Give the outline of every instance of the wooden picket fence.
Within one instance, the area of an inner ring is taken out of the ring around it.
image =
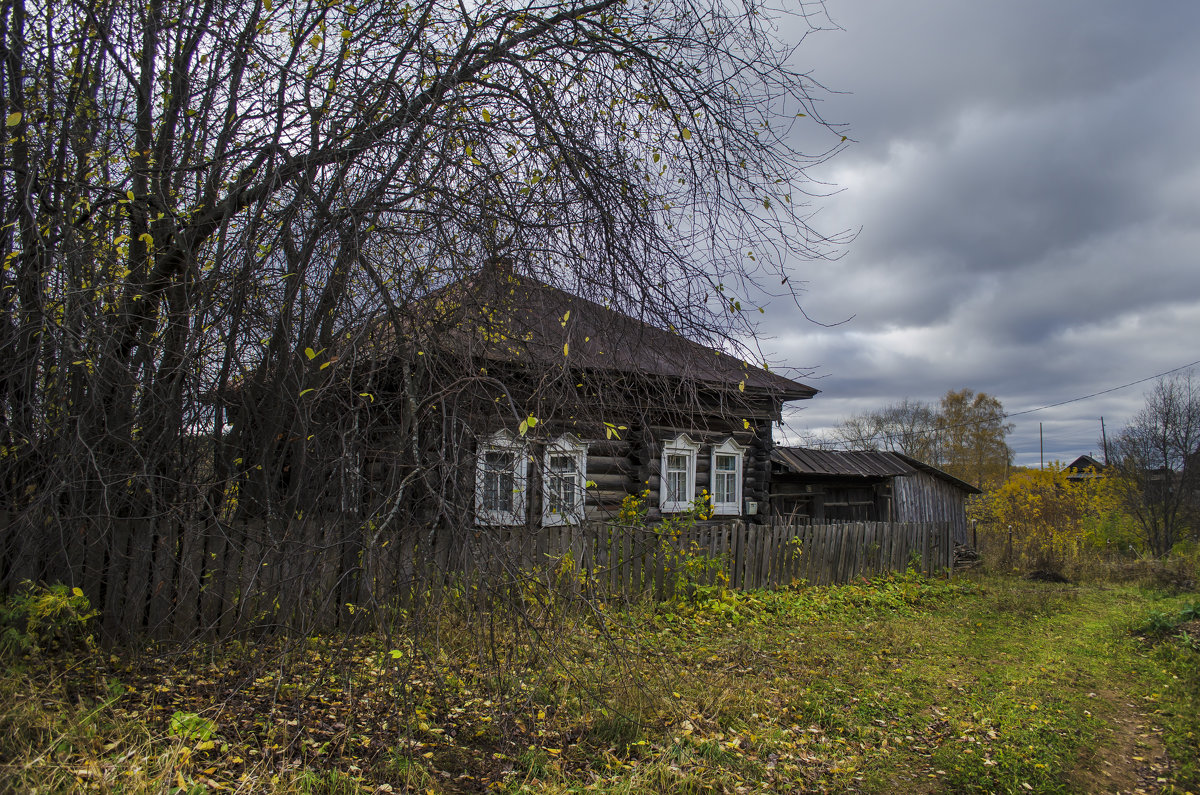
[[[600,524],[539,528],[484,528],[459,531],[377,532],[333,519],[274,524],[254,521],[182,524],[162,521],[84,521],[59,527],[56,533],[31,533],[1,516],[3,577],[0,597],[13,592],[24,580],[80,587],[102,614],[102,637],[112,644],[143,637],[183,640],[276,628],[304,632],[362,627],[362,617],[386,605],[411,606],[472,582],[494,589],[534,577],[604,598],[668,598],[680,589],[715,583],[742,590],[839,583],[913,566],[926,574],[952,568],[953,552],[950,524],[854,523],[820,525],[740,522],[704,523],[678,531],[661,526],[629,527]]]
[[[657,527],[617,527],[605,525],[547,527],[534,532],[503,529],[491,537],[492,544],[507,550],[522,569],[555,566],[583,572],[583,579],[599,592],[629,597],[652,596],[660,599],[670,597],[672,588],[696,578],[703,583],[721,582],[737,590],[773,589],[801,584],[830,585],[914,567],[926,575],[950,569],[954,563],[950,524],[866,522],[823,524],[790,524],[778,521],[757,525],[740,522],[699,524],[681,531],[664,530]],[[472,572],[477,566],[469,563],[461,571]],[[471,561],[486,560],[486,556],[471,557]]]

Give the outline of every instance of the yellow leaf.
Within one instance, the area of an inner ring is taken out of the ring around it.
[[[482,118],[484,122],[491,122],[491,114],[487,109],[483,109],[481,113]]]
[[[305,354],[310,361],[315,358],[317,354],[310,346],[305,349]]]
[[[684,141],[689,140],[692,136],[691,132],[688,128],[684,128],[681,132],[681,136]]]
[[[301,397],[310,392],[314,391],[314,388],[307,388],[309,389],[302,390],[299,394],[300,398]]]
[[[351,31],[347,29],[341,30],[341,37],[345,40],[349,40],[352,35]]]
[[[564,343],[563,349],[563,353],[564,357],[568,356],[569,352],[569,343]]]
[[[16,126],[20,121],[23,114],[20,112],[12,112],[6,118],[6,126],[11,127]]]
[[[72,595],[79,597],[83,597],[84,593],[81,588],[75,586],[72,590]]]

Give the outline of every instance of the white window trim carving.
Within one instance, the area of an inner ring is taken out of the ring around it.
[[[587,453],[587,444],[568,432],[546,446],[543,457],[542,476],[542,522],[544,526],[552,526],[568,524],[580,524],[584,521]],[[570,456],[575,462],[575,504],[573,510],[568,513],[551,512],[550,485],[552,481],[551,458],[557,456]]]
[[[742,506],[744,471],[744,455],[747,448],[737,442],[731,437],[718,446],[714,446],[711,451],[709,491],[714,515],[742,515]],[[733,501],[718,502],[716,485],[718,457],[731,456],[735,458]]]
[[[507,430],[502,430],[480,440],[477,451],[475,499],[476,519],[480,524],[503,525],[521,525],[525,523],[527,482],[528,450],[524,442]],[[505,452],[513,454],[513,498],[511,510],[485,508],[485,497],[486,457],[489,452]]]
[[[681,434],[674,439],[667,441],[663,444],[660,463],[659,504],[661,513],[678,513],[688,510],[694,501],[696,493],[696,465],[700,443],[693,440],[686,434]],[[686,486],[683,500],[668,501],[668,458],[675,455],[686,456]]]

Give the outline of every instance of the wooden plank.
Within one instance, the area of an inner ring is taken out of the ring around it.
[[[779,559],[780,565],[777,582],[777,587],[786,587],[790,585],[793,579],[796,547],[793,542],[800,528],[796,525],[792,525],[781,521],[779,525],[781,542],[781,551]]]
[[[831,524],[830,527],[832,547],[828,567],[829,578],[826,584],[840,584],[842,576],[846,546],[843,525],[839,524]]]
[[[773,529],[768,525],[750,525],[750,531],[753,544],[757,550],[758,566],[757,583],[756,587],[765,589],[770,587],[770,578],[771,562],[775,552]]]
[[[178,582],[179,544],[179,526],[176,520],[168,518],[159,522],[156,527],[158,536],[155,545],[155,553],[151,568],[152,575],[149,599],[148,634],[152,637],[156,638],[169,636],[169,625],[176,603],[176,586]]]
[[[718,579],[718,570],[723,570],[723,564],[717,552],[717,531],[712,525],[696,526],[692,537],[697,554],[704,555],[709,564],[698,582],[703,585],[714,585]]]
[[[92,518],[79,520],[79,530],[83,535],[84,564],[81,586],[94,607],[101,608],[101,591],[106,569],[106,553],[108,540],[101,525]],[[14,532],[13,517],[9,515],[4,518],[10,523],[6,525],[6,532]]]
[[[862,572],[864,577],[873,578],[878,572],[878,551],[879,545],[878,541],[879,531],[883,523],[877,521],[865,522],[865,528],[863,541],[864,547]]]
[[[862,548],[859,571],[859,576],[870,579],[874,576],[877,563],[877,556],[874,547],[877,522],[864,522],[861,542]]]
[[[892,550],[898,525],[895,521],[880,524],[880,539],[879,537],[880,549],[879,555],[880,561],[880,572],[887,572],[892,570]]]
[[[826,533],[826,527],[822,524],[812,524],[807,528],[810,534],[808,555],[805,570],[807,582],[811,585],[819,585],[824,566],[823,559],[825,553]]]
[[[779,527],[775,522],[771,521],[757,526],[757,532],[763,537],[765,546],[762,565],[762,587],[773,590],[776,586],[778,574],[778,564],[777,560],[779,551],[778,538]]]
[[[656,535],[654,540],[650,558],[652,562],[655,599],[662,601],[667,598],[666,589],[666,570],[669,564],[668,551],[674,548],[673,540],[663,535]]]
[[[835,565],[838,535],[835,525],[826,524],[822,526],[823,538],[823,554],[819,566],[820,570],[818,576],[821,586],[831,584],[831,576]]]
[[[792,552],[794,548],[791,544],[796,528],[779,520],[776,525],[778,534],[779,552],[777,556],[777,563],[778,567],[775,576],[774,587],[779,588],[790,585],[791,579],[790,572]]]
[[[836,556],[834,557],[831,570],[831,584],[844,582],[845,578],[847,551],[848,546],[847,539],[846,525],[842,524],[834,525],[835,537],[837,544]]]
[[[625,527],[621,535],[619,553],[621,561],[619,570],[620,580],[620,593],[628,599],[634,597],[635,567],[633,557],[636,548],[635,529],[630,527]]]
[[[108,543],[105,553],[104,577],[102,583],[104,598],[101,621],[102,635],[109,643],[120,643],[128,637],[124,629],[128,617],[124,606],[125,592],[125,582],[129,569],[129,555],[132,531],[127,520],[112,519],[108,524]]]
[[[326,529],[333,533],[339,525],[329,520],[306,519],[301,528],[300,545],[292,548],[292,556],[297,559],[293,574],[299,579],[293,588],[298,597],[292,606],[295,624],[305,635],[319,629],[331,630],[336,615],[331,608],[336,601],[333,594],[324,589],[320,576]],[[356,579],[354,586],[362,582]],[[358,587],[354,594],[358,597]],[[363,563],[367,563],[364,554]]]
[[[730,584],[732,588],[739,589],[743,589],[745,580],[743,570],[745,559],[744,538],[739,526],[736,522],[731,524],[731,530],[733,549],[733,569]]]
[[[130,556],[129,567],[125,582],[125,590],[123,607],[125,616],[123,629],[127,637],[134,638],[144,635],[153,557],[155,532],[152,520],[145,518],[138,518],[129,521],[131,533],[129,552]]]
[[[802,565],[802,576],[808,585],[815,585],[814,573],[816,569],[816,561],[818,554],[818,526],[814,524],[807,524],[804,528],[804,533]]]
[[[920,573],[926,573],[927,558],[925,548],[925,544],[927,537],[927,526],[924,522],[914,526],[914,535],[913,548],[917,562],[916,568]]]
[[[232,567],[226,568],[226,576],[237,582],[236,600],[224,606],[229,616],[226,622],[239,626],[249,626],[258,623],[259,613],[267,609],[267,592],[262,582],[266,574],[268,549],[265,537],[266,532],[261,522],[239,521],[215,526],[225,535],[230,553],[225,560]],[[221,597],[221,590],[213,588],[209,598],[217,603]]]
[[[863,556],[865,551],[863,541],[865,533],[865,523],[856,521],[851,527],[850,538],[851,545],[850,564],[846,581],[857,580],[861,577]]]
[[[211,525],[210,520],[204,519],[184,524],[180,528],[181,535],[176,590],[176,601],[172,622],[174,640],[188,641],[193,635],[200,619],[201,581],[204,565],[203,555]]]
[[[908,522],[896,524],[893,529],[896,534],[893,546],[891,565],[892,571],[903,572],[905,568],[905,563],[911,543],[912,527]]]

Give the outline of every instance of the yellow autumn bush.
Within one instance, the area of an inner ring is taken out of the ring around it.
[[[971,508],[972,517],[980,523],[981,530],[997,539],[1011,540],[1012,561],[1022,568],[1058,573],[1069,563],[1076,562],[1088,549],[1103,548],[1113,527],[1121,524],[1118,498],[1111,480],[1093,476],[1069,480],[1067,471],[1056,463],[1044,469],[1020,470],[1012,474],[1001,487],[983,496]]]

